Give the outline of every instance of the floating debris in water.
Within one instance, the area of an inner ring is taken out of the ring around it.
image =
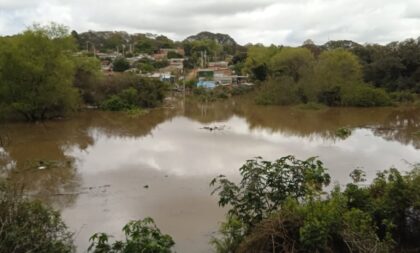
[[[348,128],[342,127],[343,128],[338,128],[335,133],[335,135],[342,139],[346,139],[348,137],[352,134],[352,130]]]
[[[220,131],[224,130],[226,126],[224,125],[220,126],[212,126],[214,127],[210,126],[207,126],[200,128],[205,130],[214,131],[218,130]]]

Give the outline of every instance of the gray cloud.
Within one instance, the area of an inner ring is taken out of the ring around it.
[[[385,43],[410,37],[418,37],[420,33],[420,3],[416,0],[367,0],[363,1],[345,0],[202,0],[143,0],[139,1],[131,0],[108,1],[94,0],[75,0],[71,1],[63,0],[0,0],[0,34],[13,34],[22,31],[25,27],[35,22],[44,23],[52,21],[65,24],[80,32],[90,30],[126,30],[130,32],[144,32],[161,33],[178,40],[183,39],[187,36],[204,30],[231,34],[240,43],[288,44],[295,45],[301,44],[305,39],[311,38],[317,43],[323,43],[330,39],[348,39],[357,41],[361,43]]]

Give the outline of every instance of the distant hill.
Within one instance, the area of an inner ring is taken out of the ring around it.
[[[362,47],[362,45],[356,42],[349,40],[332,40],[334,41],[329,41],[322,46],[324,48],[328,50],[337,49],[341,48],[344,49],[352,49]]]
[[[238,46],[238,45],[234,39],[230,36],[226,34],[217,33],[213,33],[204,31],[205,32],[201,32],[196,35],[189,36],[189,37],[184,40],[185,41],[190,42],[200,40],[212,40],[221,45],[226,46]]]
[[[160,48],[172,48],[175,46],[175,42],[165,36],[161,35],[136,33],[132,34],[122,31],[90,31],[78,34],[77,32],[73,31],[71,36],[75,37],[80,49],[86,49],[89,44],[90,49],[93,45],[98,50],[104,51],[109,50],[115,50],[118,46],[120,51],[123,46],[128,50],[131,46],[138,50],[150,53],[159,49]]]

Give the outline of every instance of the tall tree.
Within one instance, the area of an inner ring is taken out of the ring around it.
[[[52,24],[44,27],[38,26],[34,26],[30,28],[23,33],[13,37],[4,38],[2,43],[0,43],[0,107],[7,108],[8,111],[22,114],[28,120],[35,121],[63,115],[64,113],[77,108],[79,100],[79,95],[77,90],[73,86],[75,70],[73,58],[73,53],[75,49],[74,39],[70,36],[67,28],[56,24]]]
[[[279,76],[287,76],[292,78],[297,83],[302,77],[305,74],[312,69],[315,61],[314,57],[309,49],[303,48],[284,48],[273,56],[270,62],[270,68],[274,77]]]

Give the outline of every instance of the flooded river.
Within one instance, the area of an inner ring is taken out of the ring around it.
[[[0,132],[10,140],[4,148],[0,149],[2,166],[1,175],[15,183],[24,184],[30,194],[61,210],[64,219],[75,234],[78,252],[86,252],[89,236],[96,232],[104,232],[120,236],[121,227],[130,220],[152,216],[163,232],[172,235],[176,243],[176,252],[212,252],[208,242],[224,217],[225,210],[218,207],[216,196],[210,196],[209,182],[213,177],[223,174],[235,180],[239,180],[238,169],[245,160],[257,156],[272,159],[291,154],[303,159],[318,155],[328,168],[333,180],[345,185],[351,170],[359,167],[364,169],[371,179],[376,171],[393,167],[407,169],[410,163],[420,162],[420,109],[408,108],[375,108],[371,109],[337,108],[316,111],[302,110],[290,107],[260,107],[237,99],[212,104],[205,105],[179,102],[174,108],[158,109],[140,117],[133,117],[126,114],[94,111],[83,112],[68,119],[35,124],[11,123],[0,125]],[[344,139],[336,137],[335,132],[340,126],[352,129],[352,135]],[[39,161],[43,161],[40,171]]]

